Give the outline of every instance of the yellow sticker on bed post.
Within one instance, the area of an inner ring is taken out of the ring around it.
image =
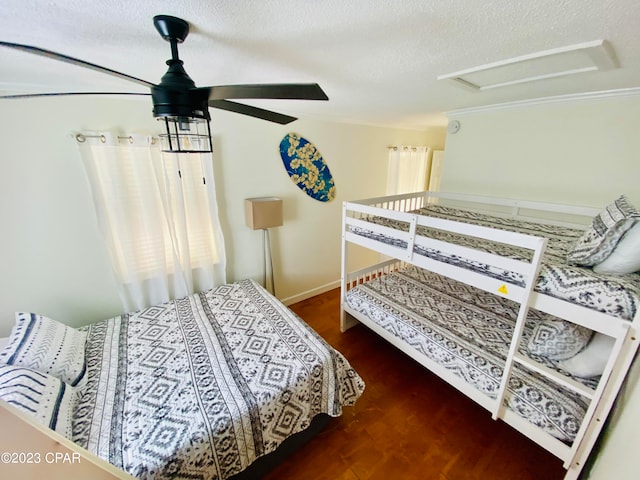
[[[497,291],[505,295],[508,295],[509,293],[506,284],[502,284]]]

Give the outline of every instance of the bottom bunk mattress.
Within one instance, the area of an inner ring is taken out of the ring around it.
[[[242,471],[255,460],[273,451],[288,437],[307,428],[317,414],[341,416],[343,406],[353,405],[364,389],[364,383],[345,358],[287,308],[253,281],[246,280],[87,326],[86,362],[87,368],[73,418],[73,440],[126,472],[141,478],[198,478],[225,479]]]
[[[459,377],[490,398],[496,398],[515,325],[519,305],[507,299],[481,291],[472,287],[411,265],[402,270],[378,277],[351,289],[346,296],[346,302],[351,309],[365,316],[413,348]],[[568,444],[575,438],[588,405],[588,401],[535,373],[516,365],[509,382],[505,405],[541,429]],[[529,351],[527,346],[532,338],[536,322],[561,321],[535,310],[530,310],[523,335],[520,351],[546,366],[557,369],[556,362],[543,355]],[[597,379],[580,379],[572,377],[591,387],[597,384]],[[582,345],[567,346],[577,351]],[[588,337],[582,337],[586,345]]]

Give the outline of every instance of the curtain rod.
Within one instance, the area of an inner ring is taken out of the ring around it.
[[[84,143],[87,138],[99,138],[102,143],[106,143],[106,135],[87,135],[79,133],[75,135],[76,141],[80,143]],[[116,138],[119,140],[127,140],[132,145],[134,140],[132,136],[117,136]],[[156,137],[151,137],[151,143],[155,145]]]
[[[394,146],[393,145],[386,147],[389,149],[397,150],[400,148],[405,150],[406,151],[410,149],[413,151],[417,151],[417,147],[407,146]]]

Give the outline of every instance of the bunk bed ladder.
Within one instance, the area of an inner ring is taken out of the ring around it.
[[[526,276],[526,281],[523,295],[520,302],[520,306],[512,338],[501,379],[500,386],[496,396],[494,408],[492,412],[492,418],[495,420],[502,417],[505,408],[504,403],[510,378],[518,353],[518,348],[520,344],[527,316],[529,309],[531,296],[540,271],[542,258],[547,242],[546,238],[539,238],[538,244],[534,251],[530,266],[529,272]]]
[[[591,389],[580,383],[553,370],[518,352],[529,307],[529,295],[533,287],[527,284],[526,293],[522,301],[504,369],[492,416],[494,420],[502,417],[506,408],[504,404],[509,382],[515,362],[548,378],[559,385],[581,395],[590,402],[571,447],[561,457],[567,470],[565,480],[576,480],[601,430],[621,386],[638,348],[637,335],[631,324],[620,323],[618,327],[609,329],[606,334],[614,338],[615,342],[609,355],[606,366],[596,388]],[[537,278],[539,271],[538,266],[532,278]],[[640,312],[636,316],[640,321]]]
[[[577,477],[599,435],[604,423],[612,407],[616,397],[625,379],[626,373],[629,369],[634,358],[638,347],[637,334],[631,324],[619,330],[618,334],[614,336],[615,342],[609,355],[606,366],[597,387],[593,393],[591,400],[571,449],[569,457],[565,459],[564,466],[568,471],[565,479],[569,480]]]

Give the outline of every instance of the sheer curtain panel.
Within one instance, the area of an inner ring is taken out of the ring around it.
[[[161,152],[156,138],[139,135],[118,136],[112,133],[102,132],[96,134],[76,135],[80,151],[92,192],[98,223],[120,286],[120,297],[126,311],[132,311],[213,287],[226,282],[224,243],[218,216],[211,154],[178,154]]]
[[[391,195],[421,191],[426,189],[430,166],[430,148],[423,146],[398,146],[389,148],[388,172],[387,183],[387,194]]]

